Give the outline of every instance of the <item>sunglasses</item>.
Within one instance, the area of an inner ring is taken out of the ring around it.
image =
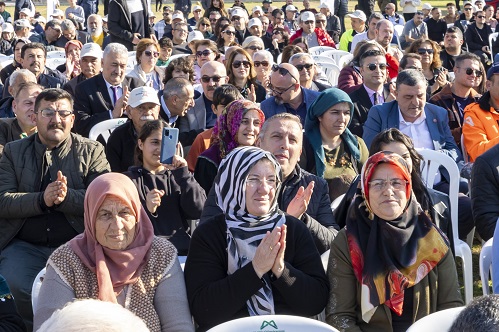
[[[202,82],[205,83],[209,83],[211,79],[214,83],[218,83],[223,78],[220,76],[202,76],[201,79]]]
[[[253,51],[258,51],[263,49],[262,47],[253,45],[252,46],[248,46],[247,48]]]
[[[316,23],[322,23],[320,24],[327,22],[324,20],[317,20]]]
[[[231,18],[231,21],[239,21],[240,19],[240,17],[235,16]]]
[[[203,51],[200,51],[196,52],[196,56],[198,57],[205,56],[205,57],[210,55],[212,52],[213,51],[207,49]]]
[[[208,26],[209,28],[210,24],[208,23],[201,23],[200,25],[204,26]]]
[[[280,66],[281,65],[274,64],[272,67],[272,71],[274,72],[278,72],[281,76],[285,76],[289,74],[295,81],[295,82],[299,82],[287,69]]]
[[[377,70],[376,69],[376,68],[380,67],[380,70],[386,70],[387,66],[387,64],[385,63],[373,64],[375,63],[371,63],[367,65],[367,68],[371,71]]]
[[[304,68],[308,70],[310,70],[313,66],[313,64],[309,63],[305,64],[302,64],[294,66],[296,67],[298,71],[302,71]]]
[[[478,15],[477,18],[481,19],[486,17],[482,15]]]
[[[469,7],[470,8],[464,8],[465,11],[470,11],[473,9]]]
[[[303,22],[304,24],[309,25],[314,23],[316,22],[312,20],[308,20],[308,21]]]
[[[472,75],[474,73],[476,77],[480,77],[482,76],[482,72],[479,70],[475,69],[475,70],[472,68],[466,68],[465,71],[467,75]],[[458,68],[460,68],[459,66]]]
[[[238,68],[242,65],[246,68],[250,68],[251,63],[248,61],[234,61],[232,64],[233,67],[237,69]]]
[[[224,34],[231,35],[235,35],[235,31],[227,30],[222,32],[226,33]]]
[[[72,112],[74,111],[66,110],[57,110],[59,111],[49,109],[45,109],[40,111],[41,115],[46,118],[52,118],[57,112],[60,118],[65,118],[74,113]]]
[[[434,50],[432,49],[419,48],[417,52],[421,55],[426,54],[433,54],[434,52]]]
[[[282,32],[280,31],[275,31],[271,34],[276,35],[282,34]]]
[[[215,23],[219,20],[217,19],[210,19],[209,21],[212,23]]]
[[[145,53],[144,54],[149,57],[153,56],[155,57],[159,57],[159,52],[154,52],[147,50],[143,52]]]
[[[263,67],[267,67],[269,66],[269,62],[267,61],[254,61],[254,65],[255,67],[259,67],[261,64]]]

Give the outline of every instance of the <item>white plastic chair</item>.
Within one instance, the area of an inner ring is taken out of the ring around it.
[[[56,70],[56,69],[58,66],[66,63],[66,58],[47,58],[46,61],[45,66],[51,69]]]
[[[334,211],[339,205],[343,199],[345,195],[346,194],[343,194],[334,199],[332,203],[331,204],[331,208],[333,212],[334,212]]]
[[[189,54],[175,54],[177,55],[173,55],[169,58],[169,62],[170,62],[175,59],[183,57],[189,56]]]
[[[35,314],[36,310],[37,300],[41,286],[44,277],[46,272],[46,268],[43,268],[37,275],[34,280],[32,288],[31,299],[33,311]]]
[[[277,58],[277,64],[280,64],[282,60],[282,53],[280,53]]]
[[[329,63],[317,62],[316,64],[318,65],[326,76],[329,82],[333,87],[337,86],[339,74],[340,74],[340,68],[334,64],[333,63]]]
[[[336,64],[339,64],[340,60],[342,56],[349,55],[350,53],[346,51],[333,49],[325,52],[320,55],[330,57],[335,61]]]
[[[433,187],[435,176],[440,166],[443,166],[448,172],[450,176],[449,201],[450,199],[450,211],[452,227],[452,236],[454,243],[454,248],[455,256],[462,258],[462,264],[464,284],[465,300],[466,305],[473,299],[473,281],[472,258],[471,250],[467,243],[459,239],[458,234],[458,200],[460,173],[456,163],[452,158],[440,152],[427,149],[418,149],[418,152],[422,155],[425,160],[422,166],[421,175],[427,187]]]
[[[312,59],[317,63],[318,62],[329,63],[336,64],[335,60],[333,58],[321,55],[312,55]]]
[[[9,59],[4,59],[0,61],[0,68],[2,69],[4,68],[13,62],[13,60]]]
[[[128,120],[124,118],[118,118],[116,119],[111,119],[103,121],[98,123],[92,127],[89,133],[89,138],[93,140],[97,140],[98,137],[101,133],[106,143],[113,130],[123,124]]]
[[[298,332],[308,331],[321,332],[338,332],[338,330],[329,325],[319,321],[308,318],[298,316],[282,315],[264,315],[260,316],[253,316],[237,319],[227,322],[221,324],[212,328],[207,332],[231,332],[235,331],[242,332],[267,331],[275,331]]]
[[[480,254],[479,263],[480,279],[481,277],[483,295],[490,295],[490,288],[488,284],[489,278],[489,273],[492,277],[492,267],[493,259],[492,255],[493,237],[483,244]]]
[[[338,63],[337,64],[340,69],[344,68],[344,67],[350,63],[354,56],[352,55],[354,54],[347,54],[342,56],[341,56]]]
[[[404,26],[402,25],[398,25],[398,24],[394,26],[394,33],[396,33],[397,37],[399,37],[403,35]]]
[[[457,317],[465,307],[463,306],[439,311],[422,318],[409,327],[408,332],[441,332],[448,331]]]
[[[319,55],[324,52],[328,51],[335,50],[335,48],[327,46],[317,46],[309,48],[309,53],[312,55]]]
[[[329,249],[321,255],[321,260],[325,271],[327,271],[328,262],[330,254],[330,249]]]
[[[65,60],[66,56],[65,51],[49,51],[51,52],[47,52],[47,59],[58,58],[64,58]]]
[[[499,32],[495,32],[489,35],[489,46],[491,54],[492,61],[494,60],[493,45],[497,38],[499,34]]]
[[[465,163],[469,162],[469,157],[466,149],[464,143],[464,136],[465,135],[461,134],[461,139],[460,139],[462,155],[463,155],[463,159]]]

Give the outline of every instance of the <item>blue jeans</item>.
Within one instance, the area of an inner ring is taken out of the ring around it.
[[[0,274],[4,276],[8,283],[15,300],[18,311],[25,323],[28,331],[32,331],[33,327],[33,315],[31,301],[31,292],[33,283],[36,276],[45,266],[50,255],[57,248],[52,248],[34,245],[18,239],[14,239],[0,252]]]

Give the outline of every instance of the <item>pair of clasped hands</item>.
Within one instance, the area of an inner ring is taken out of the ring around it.
[[[280,278],[284,270],[285,265],[284,261],[284,257],[286,246],[286,242],[287,226],[285,225],[275,227],[271,232],[268,231],[257,248],[252,263],[254,269],[259,278],[262,278],[265,273],[272,271],[272,273],[276,278]],[[302,185],[293,199],[288,206],[287,213],[299,219],[300,219],[307,209],[314,187],[314,182],[312,181],[305,189]]]
[[[47,207],[51,207],[56,206],[62,203],[66,197],[68,188],[67,185],[67,177],[63,175],[61,171],[57,171],[57,178],[54,182],[49,183],[44,192],[43,197],[45,203]]]

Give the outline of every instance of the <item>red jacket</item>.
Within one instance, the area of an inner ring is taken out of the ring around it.
[[[318,41],[319,46],[325,46],[336,47],[336,46],[333,40],[324,30],[317,28],[315,28],[314,32],[316,33]],[[297,38],[302,36],[303,30],[304,29],[300,29],[296,31],[296,33],[292,36],[291,37],[289,43],[291,43]]]

